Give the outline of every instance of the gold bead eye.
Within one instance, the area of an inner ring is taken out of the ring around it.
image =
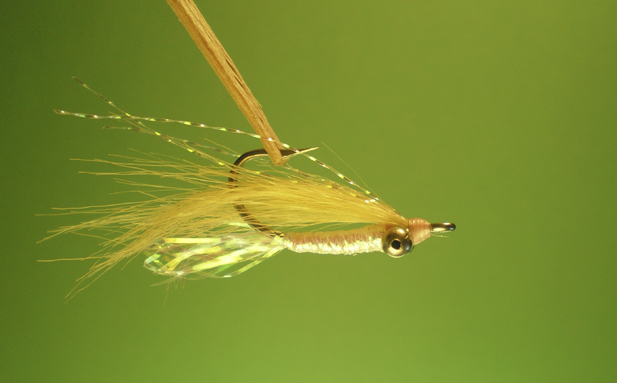
[[[413,249],[413,245],[412,241],[409,237],[408,231],[401,227],[393,227],[386,231],[383,236],[382,241],[382,248],[384,252],[391,256],[396,258],[401,257],[409,252]]]

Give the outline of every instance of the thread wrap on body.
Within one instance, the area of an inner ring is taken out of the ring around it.
[[[288,249],[295,252],[300,253],[335,254],[352,255],[360,253],[383,252],[382,247],[382,239],[383,235],[386,230],[386,226],[382,224],[375,224],[356,229],[324,232],[319,232],[285,233],[283,240]]]

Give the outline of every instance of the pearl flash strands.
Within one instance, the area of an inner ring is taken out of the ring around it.
[[[105,206],[61,209],[61,214],[93,214],[95,218],[78,224],[57,229],[47,238],[66,233],[83,234],[102,238],[101,250],[87,258],[97,261],[82,278],[73,293],[79,292],[102,274],[123,260],[129,260],[141,254],[145,256],[144,267],[158,274],[175,278],[233,277],[285,249],[298,253],[337,254],[354,255],[359,253],[382,252],[399,259],[433,234],[455,230],[453,223],[432,223],[420,218],[407,219],[370,192],[357,186],[353,181],[308,153],[317,148],[297,149],[282,143],[281,155],[286,159],[302,156],[331,171],[340,183],[300,171],[288,164],[276,167],[271,164],[264,149],[257,149],[240,155],[211,141],[212,147],[165,135],[147,126],[144,122],[171,123],[230,132],[260,138],[255,134],[184,121],[133,116],[77,80],[85,88],[92,92],[118,112],[107,115],[83,114],[57,110],[58,114],[90,119],[111,120],[124,124],[121,128],[158,137],[195,155],[193,161],[152,154],[140,154],[134,157],[113,156],[114,160],[87,160],[116,166],[118,171],[100,174],[112,175],[122,183],[133,185],[145,200]],[[162,183],[138,182],[138,177],[161,180],[170,179],[183,186],[167,186]],[[345,230],[344,226],[359,223],[367,226]]]

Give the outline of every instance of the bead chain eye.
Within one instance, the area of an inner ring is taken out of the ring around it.
[[[401,227],[393,227],[386,231],[382,239],[382,248],[384,252],[391,256],[396,258],[401,257],[409,252],[413,249],[413,245],[412,241],[409,237],[408,231]]]

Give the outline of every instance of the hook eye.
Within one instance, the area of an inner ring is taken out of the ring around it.
[[[442,223],[432,223],[431,226],[431,233],[439,233],[444,232],[453,231],[456,229],[456,225],[453,223],[446,222]]]
[[[382,238],[382,248],[384,252],[391,256],[396,258],[401,257],[409,252],[413,249],[413,245],[412,241],[409,237],[408,230],[401,227],[394,227],[387,230],[384,234]]]

